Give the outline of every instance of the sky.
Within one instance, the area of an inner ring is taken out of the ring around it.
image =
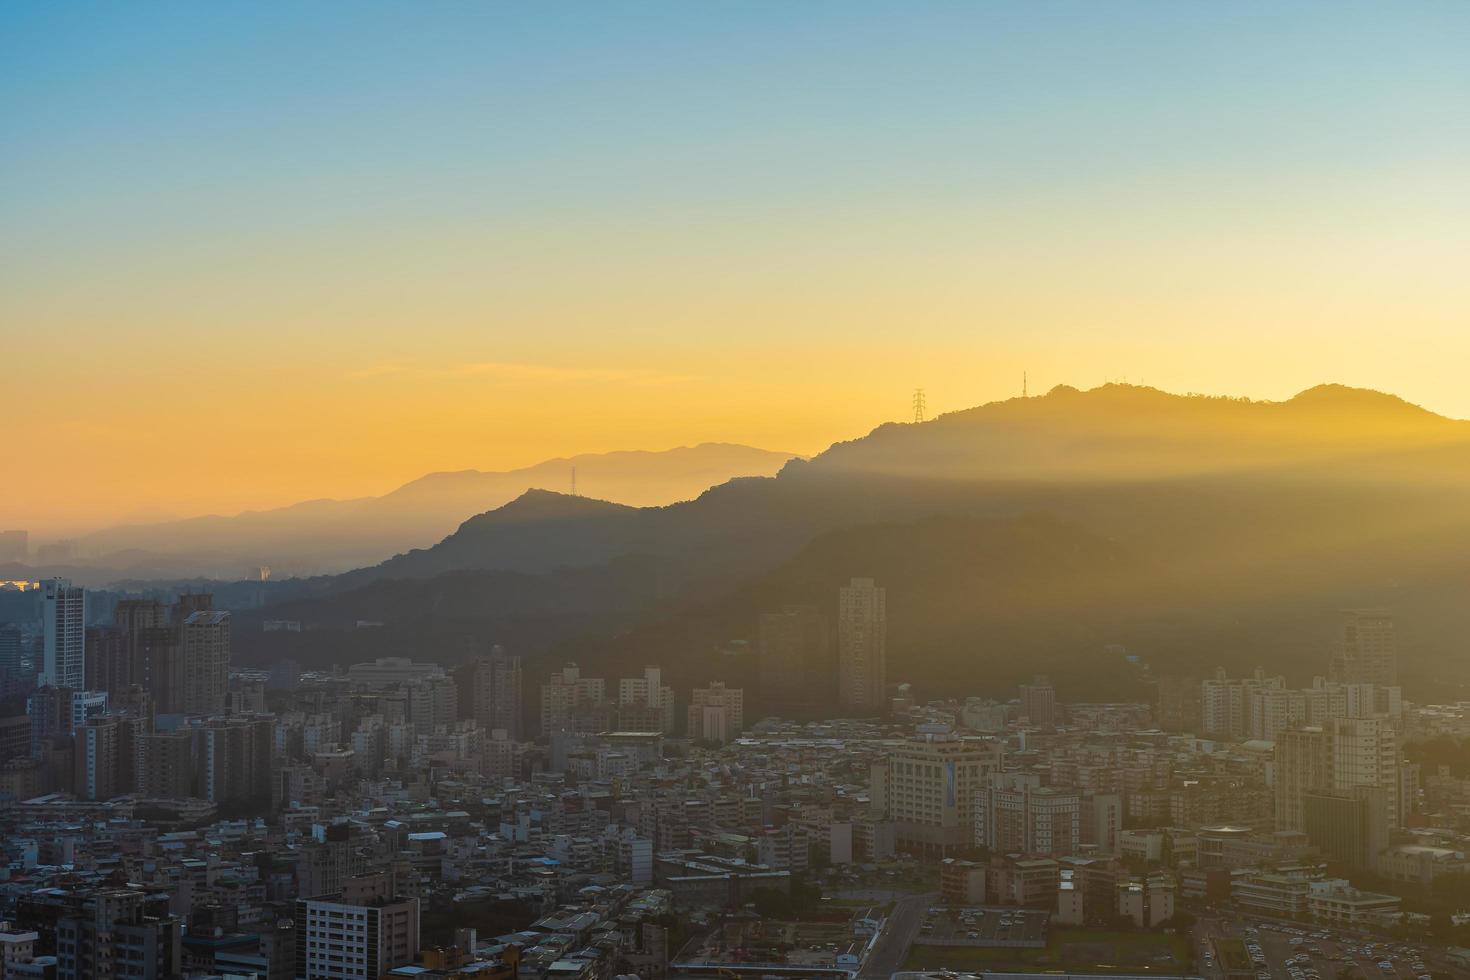
[[[1124,380],[1184,391],[1282,398],[1326,380],[1383,389],[1453,417],[1470,417],[1470,111],[1470,4],[973,2],[953,3],[39,3],[0,4],[0,365],[7,423],[0,438],[0,525],[59,535],[123,519],[237,511],[317,497],[378,494],[432,469],[505,469],[572,453],[730,441],[807,454],[910,413],[911,389],[925,387],[931,414],[1031,391]]]

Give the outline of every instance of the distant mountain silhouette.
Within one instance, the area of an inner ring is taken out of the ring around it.
[[[659,452],[625,451],[552,459],[531,467],[503,472],[464,471],[431,473],[382,496],[342,500],[314,500],[276,509],[111,528],[86,536],[78,543],[89,564],[136,576],[152,574],[238,576],[252,565],[272,565],[278,574],[328,572],[373,563],[411,548],[433,544],[471,516],[493,509],[534,488],[565,490],[571,486],[573,468],[580,493],[633,506],[659,505],[690,498],[733,477],[773,474],[792,456],[734,444],[708,443]]]
[[[452,575],[462,598],[478,591],[491,611],[510,582],[568,610],[603,618],[581,647],[565,631],[518,621],[518,638],[532,649],[562,644],[583,659],[616,658],[620,642],[631,643],[634,657],[676,656],[705,672],[718,642],[750,637],[756,612],[791,601],[835,602],[836,583],[854,574],[886,580],[893,626],[908,622],[896,654],[915,657],[909,676],[931,684],[954,683],[978,663],[977,630],[1004,636],[1031,661],[1060,663],[1125,636],[1164,645],[1164,660],[1193,645],[1192,655],[1236,664],[1258,648],[1307,672],[1326,664],[1318,633],[1339,606],[1367,601],[1412,607],[1434,630],[1427,634],[1422,673],[1443,662],[1444,645],[1470,632],[1453,584],[1470,570],[1470,427],[1377,392],[1326,384],[1279,403],[1178,395],[1134,386],[1111,385],[1085,392],[1063,387],[1041,397],[993,403],[919,424],[887,424],[805,461],[790,461],[776,477],[733,480],[682,504],[631,509],[539,492],[471,520],[439,544],[351,574],[299,585],[320,598],[310,615],[337,622],[370,593],[424,630],[435,615],[405,598],[436,586],[397,580]],[[467,598],[456,628],[493,635],[498,612],[478,621]],[[616,594],[625,605],[614,608],[590,600]],[[613,625],[625,638],[614,644],[603,633]],[[643,584],[622,581],[631,573],[649,577]]]

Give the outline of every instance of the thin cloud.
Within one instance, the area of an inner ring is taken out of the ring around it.
[[[407,376],[441,378],[483,378],[506,381],[529,381],[547,383],[603,383],[652,385],[688,384],[698,380],[695,376],[635,369],[589,368],[518,362],[481,361],[445,365],[429,366],[391,362],[372,365],[351,372],[352,378],[367,379],[395,376]]]

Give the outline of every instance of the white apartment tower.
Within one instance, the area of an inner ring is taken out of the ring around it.
[[[619,704],[620,727],[644,729],[650,721],[655,723],[658,731],[671,735],[674,730],[674,696],[672,687],[663,684],[661,668],[657,666],[646,666],[641,677],[619,679]],[[630,725],[625,718],[641,718],[641,724]]]
[[[69,580],[54,578],[43,583],[43,665],[40,681],[41,686],[64,687],[79,691],[85,687],[84,657],[85,653],[85,594],[83,588],[72,586]]]

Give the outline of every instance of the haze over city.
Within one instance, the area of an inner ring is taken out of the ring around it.
[[[64,4],[14,0],[0,14],[0,980],[1437,980],[1470,976],[1470,602],[1470,5],[1449,2],[1184,4],[1150,0],[791,2]]]

